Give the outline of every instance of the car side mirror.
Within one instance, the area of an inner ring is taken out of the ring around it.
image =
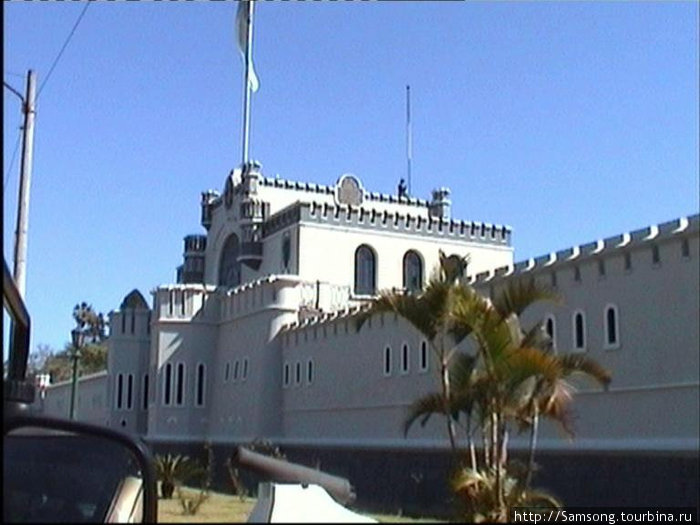
[[[3,452],[3,521],[7,523],[38,522],[81,522],[130,523],[155,522],[157,518],[157,499],[156,478],[152,455],[144,443],[127,434],[106,428],[77,422],[25,415],[4,419]]]

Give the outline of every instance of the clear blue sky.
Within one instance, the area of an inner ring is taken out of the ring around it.
[[[255,10],[254,59],[262,87],[253,99],[252,156],[261,161],[265,175],[330,184],[346,171],[357,174],[370,191],[394,192],[399,178],[405,175],[405,85],[411,84],[413,132],[413,194],[424,198],[438,185],[452,188],[454,218],[511,225],[516,261],[699,211],[698,2],[623,2],[411,2],[259,2]],[[154,286],[174,281],[186,234],[199,233],[200,191],[221,188],[227,174],[241,157],[242,61],[234,41],[235,2],[92,2],[38,100],[28,242],[27,301],[33,320],[33,342],[62,348],[73,325],[70,313],[75,302],[86,300],[105,313],[118,307],[125,294],[137,287],[148,299]],[[85,4],[73,2],[4,2],[4,79],[22,92],[27,68],[36,69],[40,85]],[[11,266],[16,211],[19,157],[9,171],[21,116],[17,98],[5,89],[3,108],[3,254]]]

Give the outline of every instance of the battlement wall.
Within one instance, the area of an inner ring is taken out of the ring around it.
[[[562,266],[596,258],[600,259],[636,250],[647,249],[651,250],[653,246],[675,240],[680,240],[681,237],[698,236],[700,229],[700,214],[687,217],[682,217],[674,220],[591,242],[574,246],[548,254],[518,262],[512,265],[504,266],[472,275],[468,277],[469,282],[476,286],[501,278],[534,273],[544,269],[552,270]]]
[[[269,235],[298,222],[308,222],[369,229],[390,230],[395,232],[437,237],[493,245],[510,246],[512,230],[509,226],[473,221],[450,220],[422,215],[394,213],[388,211],[380,212],[376,210],[344,205],[334,205],[314,201],[310,203],[299,203],[272,216],[263,227],[264,235]]]

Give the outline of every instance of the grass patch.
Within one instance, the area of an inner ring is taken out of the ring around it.
[[[195,515],[184,515],[180,500],[175,496],[169,500],[158,498],[158,523],[242,523],[247,522],[248,517],[258,499],[249,497],[244,498],[227,494],[209,491],[209,497],[202,504]],[[357,512],[368,515],[384,523],[433,523],[438,520],[428,518],[414,518],[403,516],[368,513],[353,509]],[[186,494],[190,494],[194,497],[200,490],[183,486],[182,491]]]

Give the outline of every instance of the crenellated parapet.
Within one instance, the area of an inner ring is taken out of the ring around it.
[[[216,290],[214,286],[199,284],[172,284],[159,287],[151,291],[154,298],[154,316],[157,321],[190,321],[196,319],[211,321],[216,320],[218,313],[218,303],[212,299]]]
[[[219,319],[223,322],[232,320],[270,309],[291,312],[313,311],[322,312],[331,312],[345,307],[350,301],[351,290],[349,286],[342,286],[319,281],[313,282],[305,281],[295,276],[287,275],[271,275],[225,291],[220,293],[221,309]]]
[[[328,195],[335,195],[337,191],[337,185],[326,185],[307,182],[292,181],[277,177],[273,178],[266,177],[260,181],[261,185],[265,186],[298,191],[302,191],[313,194]],[[429,204],[428,200],[411,197],[399,197],[398,195],[375,192],[363,191],[363,196],[365,201],[395,204],[402,204],[424,208],[428,208]]]
[[[315,201],[308,203],[300,202],[272,216],[263,226],[263,231],[266,236],[299,222],[339,225],[345,227],[353,227],[361,229],[390,230],[400,233],[412,233],[420,235],[494,245],[510,246],[512,230],[509,226],[472,221],[448,220],[442,218],[408,213],[404,214],[344,205],[335,205]]]
[[[604,258],[639,249],[649,249],[653,246],[691,235],[697,236],[700,231],[700,214],[687,217],[682,217],[674,220],[591,242],[571,247],[534,258],[529,259],[507,266],[497,268],[468,277],[469,282],[474,285],[486,283],[502,277],[529,274],[545,269],[554,269],[570,263],[586,261],[595,258]]]

